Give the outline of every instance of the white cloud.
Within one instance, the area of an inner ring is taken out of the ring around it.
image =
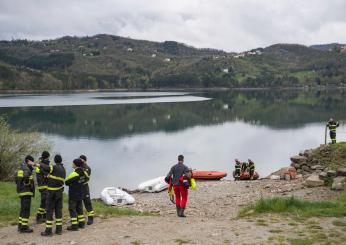
[[[35,39],[41,39],[54,38],[66,35],[91,35],[103,33],[157,41],[174,40],[200,47],[207,47],[223,49],[230,51],[239,51],[279,43],[298,43],[307,44],[331,42],[346,42],[346,2],[342,0],[332,0],[328,1],[320,0],[303,1],[299,0],[264,0],[260,1],[250,0],[177,0],[173,1],[163,0],[129,0],[125,1],[115,0],[61,0],[57,1],[37,0],[1,0],[0,5],[0,39],[22,38]]]

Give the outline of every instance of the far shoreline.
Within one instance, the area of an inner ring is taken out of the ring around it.
[[[335,90],[346,89],[346,86],[316,86],[312,87],[304,86],[299,87],[236,87],[232,88],[228,87],[212,87],[208,88],[200,87],[190,87],[182,88],[184,87],[176,88],[172,87],[160,88],[130,88],[100,89],[83,89],[61,90],[48,90],[30,89],[24,90],[20,89],[16,90],[0,90],[0,95],[13,94],[56,94],[79,93],[84,93],[107,92],[210,92],[235,91],[251,91],[274,90]]]

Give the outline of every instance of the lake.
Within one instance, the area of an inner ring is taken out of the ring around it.
[[[244,161],[250,158],[255,162],[257,171],[264,177],[279,168],[290,164],[289,157],[304,149],[315,148],[324,142],[325,123],[332,116],[342,122],[337,132],[337,140],[346,140],[346,135],[343,121],[346,117],[346,96],[343,90],[304,91],[298,90],[250,90],[248,91],[204,92],[197,93],[181,92],[172,93],[168,92],[75,93],[48,95],[0,95],[0,115],[5,116],[12,127],[24,131],[39,131],[54,143],[54,151],[62,154],[65,164],[70,172],[72,160],[82,154],[87,155],[92,171],[91,189],[93,197],[98,197],[101,190],[108,186],[134,188],[143,181],[167,174],[179,154],[185,155],[186,164],[193,169],[226,171],[230,177],[234,167],[234,158]]]

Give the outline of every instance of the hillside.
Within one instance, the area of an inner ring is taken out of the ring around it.
[[[85,89],[108,88],[147,88],[170,87],[266,87],[291,86],[338,85],[346,83],[346,55],[336,51],[328,51],[299,45],[285,44],[278,44],[263,49],[261,48],[240,54],[230,53],[213,49],[199,49],[172,41],[167,41],[160,43],[108,35],[97,35],[92,37],[64,37],[54,40],[32,41],[24,40],[0,41],[0,89]]]

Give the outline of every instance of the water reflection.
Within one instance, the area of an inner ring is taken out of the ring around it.
[[[327,119],[332,116],[342,121],[346,116],[346,98],[343,90],[309,91],[277,91],[237,91],[204,93],[196,95],[205,98],[212,98],[212,100],[181,103],[161,103],[114,105],[65,106],[55,107],[30,107],[0,108],[0,115],[6,116],[12,127],[26,131],[36,130],[44,133],[55,143],[55,152],[61,152],[68,167],[73,159],[83,152],[89,157],[94,176],[92,186],[94,197],[104,186],[117,186],[134,187],[142,181],[165,174],[175,161],[178,154],[186,155],[187,164],[193,168],[231,172],[234,158],[245,160],[249,157],[256,162],[259,173],[263,176],[278,168],[289,164],[289,156],[303,149],[315,147],[324,142],[324,126]],[[338,140],[346,140],[344,126],[342,122],[338,132]],[[114,100],[114,92],[109,100]],[[143,97],[138,92],[136,98]],[[164,95],[170,98],[177,95]],[[100,95],[94,94],[94,98]],[[147,94],[144,96],[156,96]]]

